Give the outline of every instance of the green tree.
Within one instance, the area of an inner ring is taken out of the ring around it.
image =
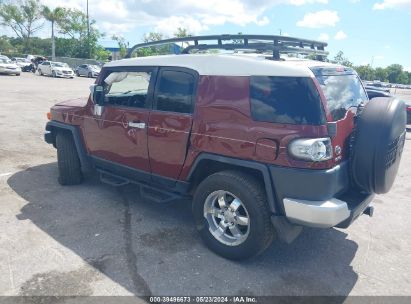
[[[409,82],[408,73],[404,71],[399,75],[398,79],[398,83],[403,84],[408,84]]]
[[[104,36],[99,32],[95,25],[95,20],[90,20],[90,33],[88,36],[87,25],[87,17],[82,11],[75,9],[64,9],[64,17],[61,19],[56,21],[59,27],[59,32],[64,35],[66,35],[71,38],[71,42],[74,46],[74,54],[72,54],[73,57],[86,58],[94,58],[98,50],[98,39]]]
[[[138,57],[142,57],[159,55],[170,54],[169,49],[170,51],[169,45],[165,45],[161,46],[155,46],[147,47],[140,49],[136,50],[136,52],[135,52]],[[161,33],[153,32],[149,32],[151,33],[144,34],[143,39],[144,43],[153,42],[165,39],[164,35]]]
[[[10,42],[10,41],[8,37],[3,35],[3,36],[0,37],[0,55],[3,52],[9,53],[13,51],[14,51],[14,47]]]
[[[358,66],[354,67],[354,68],[362,80],[374,80],[375,75],[374,70],[370,65],[361,65],[363,66]]]
[[[354,64],[350,61],[345,57],[344,58],[344,53],[341,51],[340,50],[331,62],[334,63],[349,67],[352,67],[353,65]]]
[[[193,35],[189,34],[188,30],[184,28],[178,27],[176,33],[175,31],[174,35],[176,38],[180,38],[189,37]]]
[[[17,36],[23,40],[24,51],[28,52],[31,51],[30,46],[30,39],[34,33],[40,29],[44,25],[39,23],[42,18],[41,10],[41,6],[38,0],[20,0],[18,1],[7,2],[0,4],[0,24],[4,26],[10,27]]]
[[[399,64],[392,64],[386,68],[387,73],[387,77],[390,83],[399,83],[401,75],[403,72],[403,67]]]
[[[388,80],[388,74],[386,69],[379,67],[378,66],[375,70],[375,75],[374,79],[379,80],[385,82]]]
[[[113,34],[112,39],[115,41],[117,41],[119,48],[120,57],[123,58],[126,56],[128,51],[127,44],[124,38],[120,36],[114,35]]]
[[[55,61],[56,54],[55,53],[55,40],[54,31],[55,23],[61,20],[64,16],[64,12],[63,8],[59,7],[57,7],[53,10],[46,6],[43,6],[42,13],[45,19],[51,23],[51,31],[52,51],[52,60]]]

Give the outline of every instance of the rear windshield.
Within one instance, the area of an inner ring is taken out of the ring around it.
[[[357,107],[359,104],[367,102],[368,98],[357,75],[349,75],[346,74],[342,75],[316,75],[316,77],[319,82],[323,92],[327,100],[327,106],[334,122],[344,118],[348,109],[352,107]]]
[[[312,79],[303,77],[289,77],[267,76],[252,76],[250,79],[250,99],[252,116],[254,120],[267,122],[291,124],[298,124],[319,125],[325,123],[324,113],[319,94]]]

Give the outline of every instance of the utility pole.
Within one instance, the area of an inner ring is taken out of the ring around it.
[[[87,0],[86,10],[87,22],[87,40],[88,54],[89,60],[91,56],[90,43],[90,30],[89,13],[89,1]]]

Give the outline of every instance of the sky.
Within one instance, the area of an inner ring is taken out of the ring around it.
[[[380,66],[384,67],[393,63],[402,64],[406,70],[411,71],[411,0],[89,0],[89,16],[96,21],[98,28],[107,35],[100,42],[103,46],[110,47],[118,45],[109,38],[114,34],[122,36],[132,45],[141,42],[144,34],[151,31],[160,32],[171,37],[178,27],[187,28],[190,34],[196,35],[217,34],[235,34],[239,32],[246,34],[262,34],[281,35],[326,41],[330,45],[326,48],[332,57],[340,50],[344,52],[345,56],[356,64],[370,64],[374,67]],[[85,11],[87,0],[40,0],[51,7],[60,6],[77,8]],[[50,30],[46,25],[39,34],[46,37]]]

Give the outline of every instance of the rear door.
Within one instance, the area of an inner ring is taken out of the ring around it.
[[[332,142],[334,149],[334,159],[337,163],[347,158],[349,154],[349,144],[350,136],[354,129],[354,118],[360,104],[364,104],[368,102],[368,98],[361,81],[356,73],[351,68],[337,67],[326,67],[322,68],[314,68],[312,69],[319,84],[325,100],[325,104],[328,122],[335,122],[337,132],[336,136],[332,138]]]
[[[148,140],[148,146],[150,162],[152,174],[152,179],[160,183],[167,181],[172,181],[178,179],[186,157],[192,124],[192,116],[194,105],[196,86],[198,76],[196,72],[188,69],[166,67],[168,68],[160,68],[158,75],[154,94],[153,109],[149,117]]]

